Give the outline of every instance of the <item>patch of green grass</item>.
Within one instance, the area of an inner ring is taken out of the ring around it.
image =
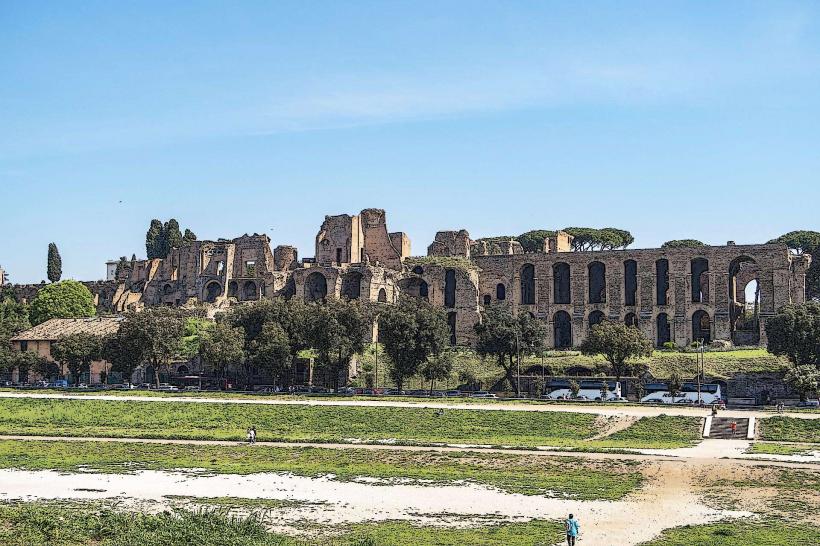
[[[758,424],[759,438],[763,440],[785,442],[797,442],[820,443],[820,420],[816,419],[806,419],[778,416],[758,420]]]
[[[633,447],[653,443],[662,447],[674,448],[687,446],[701,439],[702,419],[697,417],[659,415],[652,417],[643,417],[631,426],[608,437],[601,441],[612,447]]]
[[[246,474],[264,472],[288,472],[298,475],[314,477],[332,474],[339,480],[350,480],[363,476],[386,479],[402,478],[439,483],[463,480],[493,486],[508,492],[532,495],[560,495],[581,499],[619,499],[639,486],[642,480],[638,462],[624,460],[588,461],[576,458],[497,453],[416,451],[359,449],[295,448],[239,445],[223,446],[110,442],[105,444],[73,441],[7,441],[0,441],[0,468],[16,468],[32,470],[52,469],[66,471],[90,470],[105,472],[128,472],[137,470],[200,469],[215,473]]]
[[[142,546],[148,544],[166,546],[329,546],[399,546],[485,545],[526,546],[553,544],[561,539],[562,527],[561,522],[537,520],[524,523],[507,523],[460,529],[416,526],[407,522],[394,522],[359,524],[343,530],[343,534],[332,538],[300,539],[265,531],[263,516],[253,514],[243,518],[231,516],[222,511],[204,511],[192,512],[180,510],[158,514],[144,514],[115,511],[101,503],[0,503],[0,542],[5,546]]]
[[[775,520],[758,522],[745,519],[706,525],[677,527],[666,531],[658,538],[643,544],[647,546],[746,546],[750,545],[763,546],[801,546],[820,543],[820,528],[809,524]]]
[[[316,502],[284,499],[251,498],[229,497],[202,497],[171,495],[166,495],[164,498],[184,504],[193,504],[202,506],[232,509],[253,510],[269,510],[285,508],[294,508],[310,506],[321,506],[328,503],[322,502]]]
[[[764,454],[787,455],[807,455],[814,451],[818,450],[817,446],[812,446],[808,444],[787,444],[779,443],[757,442],[752,444],[746,453],[751,454]]]

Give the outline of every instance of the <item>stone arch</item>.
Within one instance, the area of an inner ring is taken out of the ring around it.
[[[711,343],[711,320],[708,313],[704,310],[696,310],[692,316],[692,341],[699,341],[702,339],[705,344]]]
[[[187,375],[189,372],[189,367],[185,365],[181,365],[177,367],[176,372],[179,375]]]
[[[690,263],[692,299],[692,303],[703,303],[708,302],[709,298],[708,285],[708,279],[709,263],[707,259],[700,257],[692,259]]]
[[[665,313],[659,313],[656,318],[656,329],[657,345],[659,346],[672,341],[671,334],[671,326],[669,322],[668,315]]]
[[[630,312],[625,315],[624,321],[625,325],[632,327],[639,327],[638,318],[635,312]]]
[[[606,267],[601,261],[593,261],[588,266],[588,275],[589,303],[593,304],[606,302]]]
[[[166,283],[163,288],[163,294],[166,295],[171,295],[175,292],[175,288],[173,284],[169,283]]]
[[[656,299],[657,305],[668,305],[668,293],[670,284],[669,275],[669,263],[667,259],[662,258],[655,261],[656,277]]]
[[[242,291],[242,295],[244,300],[254,300],[258,299],[258,291],[257,287],[256,282],[252,280],[248,280],[243,283]]]
[[[429,294],[429,287],[426,281],[418,277],[410,277],[400,281],[399,286],[403,293],[411,297],[415,297],[425,299],[427,299]]]
[[[757,345],[760,341],[760,322],[759,317],[761,302],[759,275],[759,266],[753,258],[746,256],[741,256],[731,261],[728,270],[729,275],[728,286],[731,340],[736,345]]]
[[[535,269],[534,265],[529,263],[523,265],[520,271],[520,286],[521,290],[520,297],[520,303],[523,305],[530,305],[535,304]]]
[[[387,302],[387,298],[386,291],[384,288],[380,288],[378,293],[377,300],[378,302],[385,303]]]
[[[317,301],[320,302],[325,302],[327,295],[327,281],[324,275],[317,271],[310,273],[306,279],[304,290],[304,297],[306,301],[311,302]]]
[[[414,267],[413,267],[411,271],[413,273],[419,275],[423,275],[424,271],[423,267],[419,265],[418,265]]]
[[[567,304],[571,303],[571,288],[570,265],[564,262],[558,262],[553,265],[553,299],[555,304]]]
[[[607,318],[602,311],[598,310],[594,310],[589,314],[588,319],[588,326],[590,330],[594,326],[600,324]]]
[[[237,281],[230,281],[228,285],[228,296],[231,297],[237,297],[239,289]]]
[[[629,306],[636,306],[638,284],[637,271],[637,262],[632,259],[624,260],[624,305]]]
[[[496,299],[499,301],[504,301],[506,298],[506,287],[503,283],[499,283],[496,287]]]
[[[363,278],[363,274],[357,271],[353,271],[346,274],[342,277],[341,294],[342,298],[345,298],[349,300],[359,299],[361,295],[361,286]]]
[[[565,311],[559,309],[553,316],[554,348],[568,348],[572,346],[572,327],[570,314]]]
[[[452,269],[447,269],[445,272],[444,299],[444,307],[451,308],[455,307],[456,299],[456,272]]]
[[[222,294],[222,285],[217,281],[209,281],[205,286],[203,292],[203,300],[208,303],[214,303],[218,297]]]

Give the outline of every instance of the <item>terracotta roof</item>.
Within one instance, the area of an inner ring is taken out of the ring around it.
[[[123,319],[119,317],[96,317],[92,318],[68,319],[55,318],[24,331],[13,337],[11,341],[53,341],[67,335],[79,333],[87,333],[100,336],[116,332],[119,328],[120,323]]]

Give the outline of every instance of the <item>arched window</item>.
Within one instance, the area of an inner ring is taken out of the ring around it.
[[[639,327],[638,321],[638,317],[634,312],[630,312],[625,315],[624,321],[625,325],[632,327]]]
[[[378,302],[385,303],[387,302],[387,298],[385,289],[381,288],[378,293],[377,300]]]
[[[491,296],[489,295],[484,295],[483,298],[483,303],[485,306],[491,304]]]
[[[215,281],[211,281],[205,286],[204,295],[204,301],[210,303],[214,303],[219,296],[220,296],[222,292],[222,288],[219,282]]]
[[[606,303],[606,270],[605,266],[602,262],[596,261],[588,264],[589,303]]]
[[[456,277],[454,269],[447,269],[445,273],[444,299],[446,307],[450,308],[455,307],[456,293]]]
[[[257,284],[253,281],[246,281],[243,286],[243,299],[248,300],[254,300],[258,299],[257,288]]]
[[[349,300],[359,299],[361,294],[361,284],[363,277],[361,273],[354,271],[346,274],[342,279],[341,296]]]
[[[306,301],[311,302],[317,301],[320,302],[325,302],[327,295],[327,281],[323,274],[319,272],[312,272],[307,278],[305,282],[304,297]]]
[[[410,277],[400,281],[399,286],[402,292],[408,296],[427,299],[429,291],[428,285],[425,281],[418,277]]]
[[[710,318],[707,312],[702,310],[696,310],[692,317],[692,331],[693,341],[702,341],[707,344],[711,342],[711,325]]]
[[[228,296],[231,297],[237,297],[239,288],[238,287],[238,283],[235,281],[231,281],[228,285]]]
[[[660,259],[656,261],[656,295],[657,305],[668,305],[669,276],[669,264],[667,259]]]
[[[419,275],[423,275],[424,271],[422,266],[418,266],[418,265],[414,267],[413,267],[411,271],[413,273]]]
[[[554,313],[553,320],[554,344],[555,348],[568,348],[572,346],[572,331],[571,318],[568,312],[562,310]]]
[[[591,330],[593,326],[600,324],[605,320],[605,316],[603,312],[599,310],[595,310],[590,313],[588,319],[588,325]]]
[[[506,288],[504,284],[503,283],[499,283],[496,287],[496,299],[500,301],[504,301],[506,298]]]
[[[624,304],[627,306],[635,306],[638,285],[637,274],[637,262],[631,259],[624,262]]]
[[[172,295],[175,291],[175,287],[171,284],[169,283],[164,286],[163,291],[164,295]]]
[[[560,262],[553,265],[553,299],[555,304],[567,304],[571,303],[570,274],[570,267],[568,263]]]
[[[520,275],[521,295],[521,299],[520,303],[523,305],[530,305],[535,304],[535,269],[533,264],[526,264],[521,268]]]
[[[708,273],[709,267],[708,260],[701,258],[693,258],[690,263],[691,273],[692,302],[700,303],[709,301],[708,284]]]
[[[656,321],[657,329],[657,345],[662,346],[663,344],[671,341],[671,329],[670,324],[668,320],[668,315],[665,313],[660,313],[657,317]]]

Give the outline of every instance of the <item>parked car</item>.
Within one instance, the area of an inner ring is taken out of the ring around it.
[[[797,405],[797,407],[806,408],[816,408],[820,407],[820,401],[816,400],[807,400],[805,401],[800,401]]]
[[[446,391],[445,396],[448,397],[458,397],[462,396],[462,395],[461,391],[455,390],[449,390],[451,391]]]
[[[472,398],[482,398],[493,399],[498,398],[496,395],[487,391],[477,391],[470,394],[471,399]]]

